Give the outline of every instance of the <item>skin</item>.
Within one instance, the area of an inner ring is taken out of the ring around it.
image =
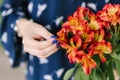
[[[26,19],[21,19],[17,22],[16,26],[17,24],[18,29],[18,33],[21,34],[22,40],[22,42],[24,46],[24,50],[32,55],[42,58],[46,58],[48,57],[58,50],[60,48],[57,48],[57,44],[55,43],[56,44],[52,44],[52,43],[54,39],[55,38],[52,38],[50,37],[54,35],[52,34],[46,30],[43,26],[34,22],[30,21]]]

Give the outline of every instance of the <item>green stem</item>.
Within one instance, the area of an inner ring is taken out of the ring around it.
[[[99,72],[100,70],[102,77],[103,75],[103,80],[106,80],[105,76],[102,70],[99,68]]]

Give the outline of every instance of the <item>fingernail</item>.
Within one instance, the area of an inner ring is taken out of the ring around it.
[[[57,36],[53,35],[52,34],[51,38],[57,38]]]
[[[57,43],[58,41],[57,40],[53,40],[52,43],[53,44]]]
[[[59,42],[56,44],[57,48],[61,47],[60,46],[60,43]]]

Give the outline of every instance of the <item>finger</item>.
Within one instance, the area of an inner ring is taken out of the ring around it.
[[[42,58],[47,58],[48,57],[57,51],[59,48],[54,48],[56,49],[53,48],[52,50],[52,48],[48,50],[46,48],[47,51],[44,50],[40,51],[40,50],[28,47],[24,47],[24,51],[27,52],[32,55]]]
[[[53,42],[55,43],[54,39],[50,39],[42,41],[40,41],[32,39],[27,38],[25,39],[24,37],[23,42],[24,46],[28,46],[32,48],[35,48],[41,50],[50,46],[54,43]]]
[[[57,48],[53,50],[47,54],[42,57],[46,58],[50,56],[59,50],[59,48]]]
[[[39,51],[38,50],[33,48],[27,47],[24,46],[24,51],[27,52],[32,55],[37,56],[37,55]]]
[[[33,35],[33,39],[37,41],[39,41],[46,40],[44,38],[39,35],[35,34],[37,35]]]
[[[57,44],[53,44],[53,45],[44,49],[39,52],[41,53],[38,53],[38,56],[41,57],[41,56],[45,58],[51,55],[59,49],[57,46]]]
[[[37,30],[37,34],[41,35],[43,38],[48,39],[52,37],[50,36],[54,35],[48,31],[48,30],[43,27],[44,26],[39,25],[39,29],[40,28],[38,32]]]

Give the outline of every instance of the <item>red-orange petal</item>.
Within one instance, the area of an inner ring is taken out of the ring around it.
[[[99,53],[99,56],[102,62],[105,63],[106,62],[106,58],[104,56],[102,52],[100,55]]]
[[[85,61],[82,63],[82,67],[85,74],[89,75],[91,72],[91,68],[89,64]]]

